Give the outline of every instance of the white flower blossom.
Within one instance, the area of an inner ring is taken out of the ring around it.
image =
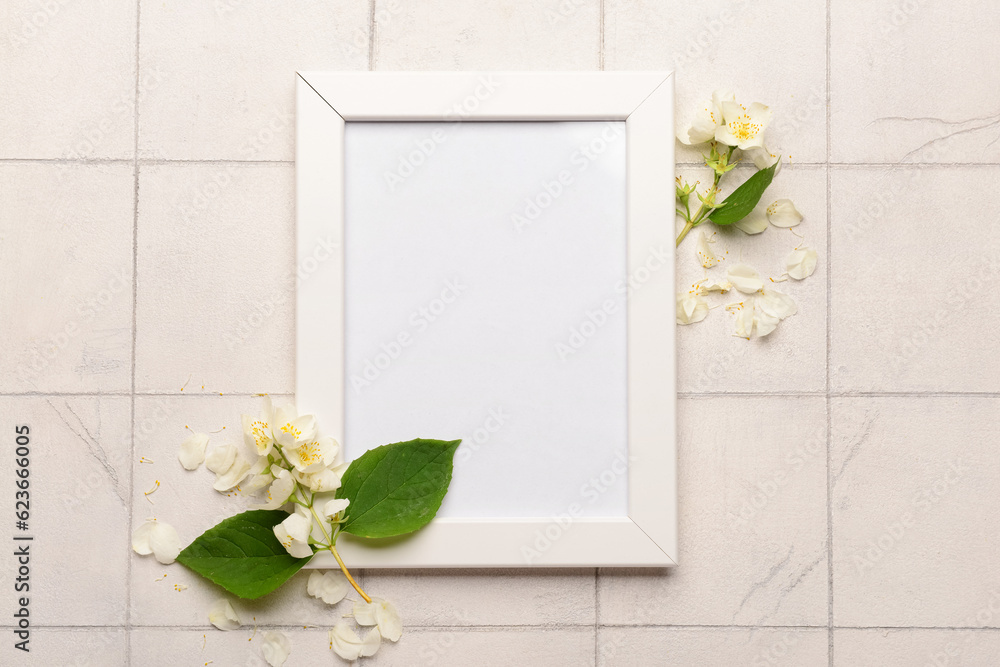
[[[209,439],[208,435],[203,433],[192,433],[181,443],[178,455],[178,459],[186,470],[193,470],[199,467],[205,459],[205,454]]]
[[[313,524],[311,518],[301,513],[297,512],[290,515],[273,529],[275,536],[290,555],[296,558],[306,558],[313,554],[312,547],[308,542]]]
[[[722,259],[714,254],[710,246],[710,241],[702,229],[699,234],[696,252],[701,265],[706,268],[710,268],[720,263]]]
[[[709,309],[707,302],[702,296],[695,294],[680,292],[677,295],[676,319],[677,323],[685,325],[702,321],[708,315]]]
[[[678,140],[682,143],[689,145],[704,143],[715,139],[717,130],[723,123],[722,103],[735,101],[735,96],[732,92],[718,90],[714,93],[712,99],[705,102],[704,107],[696,112],[691,124],[677,135]]]
[[[752,103],[748,109],[733,101],[724,101],[721,105],[723,113],[723,125],[717,128],[715,134],[716,141],[729,146],[735,146],[743,150],[763,146],[763,133],[771,118],[771,112],[768,107],[759,103]]]
[[[789,253],[785,261],[786,271],[791,278],[798,280],[802,280],[813,274],[816,268],[818,255],[816,250],[807,246],[800,246]]]
[[[340,571],[334,570],[325,571],[315,570],[310,574],[307,583],[307,593],[311,596],[321,600],[327,604],[333,605],[338,603],[345,598],[351,587],[348,581]]]
[[[795,207],[791,200],[787,199],[779,199],[771,204],[767,209],[767,216],[770,223],[780,228],[789,228],[797,225],[803,220],[803,216]]]
[[[760,290],[763,285],[763,281],[758,271],[745,264],[737,264],[729,267],[727,273],[727,277],[733,286],[739,291],[748,294],[752,294]]]
[[[295,481],[289,471],[284,469],[275,467],[271,470],[276,473],[266,495],[266,501],[259,509],[273,510],[277,509],[286,504],[293,493],[295,488]]]
[[[256,420],[248,415],[242,415],[242,425],[246,444],[254,447],[259,455],[265,456],[271,452],[274,442],[271,426],[274,420],[274,411],[270,396],[264,396],[264,404],[260,415]]]
[[[311,415],[298,416],[294,406],[288,405],[276,408],[274,412],[274,420],[271,431],[275,441],[284,448],[295,448],[301,445],[316,440],[317,428],[315,417]]]
[[[324,437],[298,443],[294,445],[282,445],[282,451],[288,460],[298,472],[309,473],[317,472],[333,464],[339,451],[339,445],[336,440],[331,437]]]
[[[348,507],[349,503],[349,499],[332,499],[325,504],[322,511],[323,515],[327,517],[334,517]]]
[[[277,631],[271,631],[264,635],[261,651],[264,658],[271,667],[281,667],[287,659],[291,651],[291,644],[287,637],[284,633]]]
[[[387,601],[377,598],[373,598],[369,604],[359,600],[354,603],[353,614],[358,624],[365,626],[377,625],[382,637],[394,642],[398,641],[402,633],[402,624],[398,613],[394,606]]]
[[[212,604],[209,610],[208,617],[209,621],[217,628],[224,631],[230,631],[238,629],[242,624],[235,610],[229,600],[221,598]]]
[[[165,564],[173,563],[181,550],[179,534],[170,524],[154,519],[149,519],[133,531],[132,548],[138,555],[147,555],[152,553],[158,562]]]
[[[307,488],[314,493],[321,493],[335,491],[340,488],[343,471],[346,470],[346,464],[332,468],[327,468],[311,473],[302,473],[296,470],[292,470],[292,475],[299,484]]]

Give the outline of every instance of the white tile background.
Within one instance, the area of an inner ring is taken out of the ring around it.
[[[1000,519],[994,508],[1000,488],[997,294],[1000,137],[1000,8],[991,2],[730,0],[501,0],[485,3],[332,0],[291,3],[112,0],[7,0],[0,7],[0,414],[6,435],[15,423],[30,423],[34,432],[35,632],[30,659],[14,654],[7,628],[0,651],[2,665],[262,665],[252,631],[224,634],[207,629],[203,610],[217,592],[179,567],[164,568],[128,552],[129,528],[153,513],[177,524],[185,541],[240,505],[172,463],[184,427],[235,432],[239,412],[254,407],[257,392],[292,392],[293,74],[294,69],[677,69],[678,115],[722,85],[773,107],[772,143],[792,158],[773,188],[794,198],[807,217],[799,229],[822,252],[816,275],[789,288],[801,311],[764,342],[733,339],[725,313],[680,331],[681,566],[671,571],[365,572],[364,585],[399,604],[408,628],[403,641],[382,651],[372,665],[994,665],[1000,662]],[[337,664],[324,635],[334,616],[305,596],[302,576],[272,602],[240,606],[246,617],[288,630],[295,647],[288,665]],[[731,251],[762,264],[782,258],[792,238],[774,229],[757,238],[723,237]],[[681,151],[681,170],[697,174],[697,154]],[[2,485],[9,489],[11,456],[1,455]],[[8,582],[13,561],[4,548],[0,578]],[[691,275],[685,246],[679,278]],[[142,495],[158,478],[153,504]]]

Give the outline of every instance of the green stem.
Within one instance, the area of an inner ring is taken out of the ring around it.
[[[690,221],[687,221],[684,227],[678,236],[676,242],[675,247],[679,246],[679,245],[694,226],[694,223]]]
[[[334,542],[326,530],[323,522],[312,506],[310,506],[310,510],[314,518],[319,526],[324,537],[329,544],[329,550],[334,556],[343,573],[349,582],[367,603],[371,603],[371,598],[365,593],[351,575],[336,549]]]

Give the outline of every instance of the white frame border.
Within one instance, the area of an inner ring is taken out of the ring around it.
[[[296,402],[301,411],[315,414],[327,433],[342,441],[344,418],[344,126],[347,121],[521,121],[588,120],[625,121],[627,141],[627,202],[628,276],[642,285],[627,296],[628,502],[628,517],[600,519],[437,519],[417,533],[373,547],[344,535],[338,543],[344,559],[355,568],[671,566],[677,564],[677,527],[674,238],[673,72],[556,72],[552,73],[390,72],[298,72],[297,81],[296,174],[297,252]],[[332,557],[320,554],[311,562],[314,567],[335,567]],[[651,252],[670,259],[651,271]]]

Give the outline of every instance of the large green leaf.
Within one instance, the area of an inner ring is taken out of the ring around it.
[[[232,593],[244,599],[255,599],[274,591],[308,562],[310,558],[297,559],[289,555],[273,533],[273,528],[289,516],[286,512],[279,510],[253,510],[228,518],[201,535],[178,555],[177,561]]]
[[[726,198],[718,208],[710,214],[709,219],[717,225],[729,225],[739,221],[746,217],[756,206],[773,179],[778,163],[758,171]]]
[[[376,538],[396,536],[415,531],[430,522],[436,514],[447,491],[452,475],[454,453],[461,441],[416,440],[384,445],[368,451],[353,461],[342,477],[342,484],[335,497],[350,500],[341,530],[362,537]]]

